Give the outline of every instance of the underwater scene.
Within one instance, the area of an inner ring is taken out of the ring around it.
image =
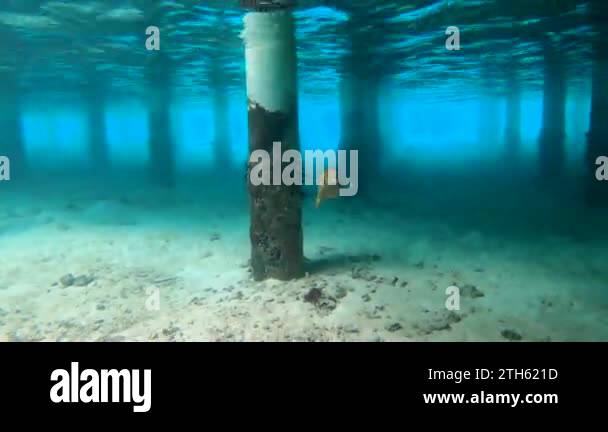
[[[0,0],[0,341],[608,341],[608,1],[597,0]]]

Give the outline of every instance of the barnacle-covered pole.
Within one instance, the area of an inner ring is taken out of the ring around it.
[[[243,1],[242,5],[254,8],[244,16],[244,30],[242,34],[245,44],[248,111],[249,147],[250,156],[260,149],[270,156],[270,172],[281,172],[285,164],[280,160],[273,160],[273,143],[281,142],[281,155],[291,149],[299,149],[298,118],[297,64],[294,17],[289,7],[280,1]],[[303,275],[303,237],[301,221],[301,192],[298,184],[288,185],[271,175],[272,184],[259,184],[252,181],[252,170],[261,161],[249,159],[247,177],[250,200],[250,228],[252,276],[256,280],[271,278],[289,280]]]
[[[597,1],[591,3],[591,14],[596,36],[593,46],[592,99],[590,129],[587,135],[586,171],[587,195],[587,200],[590,205],[597,207],[608,207],[608,181],[598,179],[596,173],[599,168],[597,164],[599,157],[608,157],[608,20],[608,3]]]

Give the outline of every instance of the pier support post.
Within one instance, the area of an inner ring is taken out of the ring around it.
[[[348,50],[342,60],[341,82],[340,86],[341,140],[339,146],[341,150],[358,150],[358,196],[370,198],[373,192],[373,184],[381,176],[380,169],[383,147],[380,130],[379,98],[381,79],[381,73],[374,64],[368,60],[374,55],[369,51],[374,35],[365,30],[371,18],[366,14],[352,13],[346,25],[346,30],[348,37]],[[376,42],[381,45],[381,41]]]
[[[108,148],[107,146],[105,120],[105,99],[101,91],[90,90],[85,101],[87,108],[89,135],[89,147],[91,160],[95,169],[103,170],[107,168],[109,164]]]
[[[481,98],[479,107],[480,111],[479,116],[479,142],[483,148],[488,148],[492,146],[500,145],[501,139],[499,131],[500,121],[500,111],[499,98],[494,95],[488,94],[484,94]]]
[[[608,207],[608,181],[599,181],[596,177],[596,172],[599,167],[596,164],[598,158],[602,156],[608,157],[608,31],[608,25],[606,21],[608,17],[608,5],[603,2],[594,2],[592,11],[592,20],[597,31],[597,36],[593,46],[592,100],[591,107],[590,129],[587,135],[586,170],[585,175],[587,200],[590,205],[596,207]]]
[[[214,163],[219,169],[224,170],[230,166],[230,149],[228,113],[228,103],[227,90],[220,75],[220,70],[214,70],[212,73],[213,90],[212,91],[214,115],[214,136],[213,141]]]
[[[519,161],[521,148],[521,96],[519,83],[515,77],[510,77],[509,80],[508,92],[506,100],[506,113],[505,136],[505,154],[506,160],[513,169]]]
[[[154,56],[147,69],[149,90],[148,113],[149,141],[150,165],[151,175],[156,184],[167,187],[173,187],[175,183],[175,159],[174,148],[172,140],[170,116],[171,98],[168,59],[159,51],[151,51],[150,55]]]
[[[273,142],[280,142],[282,152],[299,148],[298,123],[297,84],[296,70],[297,66],[294,21],[291,11],[287,9],[249,12],[245,15],[243,36],[245,44],[248,108],[249,152],[264,150],[271,156],[271,170],[277,162],[283,167],[283,163],[272,159]],[[303,273],[303,236],[301,222],[301,191],[299,185],[254,185],[251,180],[251,172],[257,161],[248,162],[248,188],[250,199],[250,218],[251,262],[253,278],[259,280],[270,278],[285,280],[301,277]]]
[[[9,158],[12,178],[15,174],[19,175],[24,173],[26,169],[26,163],[21,118],[21,102],[18,87],[15,80],[11,77],[0,75],[0,108],[0,156],[5,156]]]
[[[539,141],[540,172],[543,178],[548,179],[554,178],[562,174],[565,161],[565,119],[566,85],[565,70],[559,55],[553,43],[547,40],[544,44],[544,85],[542,126]]]
[[[382,153],[382,147],[379,126],[379,84],[377,80],[371,78],[367,79],[351,76],[344,76],[340,86],[341,139],[339,148],[347,151],[358,150],[358,160],[359,194],[363,196],[368,195],[372,188],[371,183],[380,176],[379,160]]]

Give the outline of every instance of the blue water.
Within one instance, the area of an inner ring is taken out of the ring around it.
[[[250,252],[248,199],[244,175],[249,146],[244,47],[240,36],[246,11],[235,1],[206,0],[69,2],[30,0],[0,2],[0,109],[3,131],[0,154],[11,156],[11,180],[0,182],[0,246],[11,250],[0,258],[0,340],[505,340],[512,330],[526,340],[608,340],[608,235],[605,206],[590,206],[586,193],[590,173],[585,158],[592,106],[592,70],[607,59],[594,53],[594,41],[607,28],[594,1],[539,2],[495,0],[306,0],[295,4],[298,75],[299,141],[303,151],[368,147],[365,192],[351,199],[339,198],[314,209],[314,187],[303,193],[304,252],[308,277],[293,282],[253,282],[247,271]],[[163,127],[150,121],[150,105],[165,90],[168,109],[167,145],[176,169],[175,180],[158,185],[159,172],[150,163],[152,132]],[[565,122],[543,120],[548,80],[563,73]],[[520,95],[519,136],[515,154],[508,153],[508,98],[516,92]],[[161,27],[163,61],[156,60],[143,48],[148,24]],[[446,312],[444,291],[450,284],[468,288],[459,312]],[[162,287],[164,306],[158,313],[143,309],[146,287]],[[547,157],[541,153],[541,131],[563,128],[563,143],[555,142]],[[461,51],[445,50],[445,28],[456,25],[461,31]],[[215,131],[217,92],[226,97],[225,130]],[[62,286],[61,277],[87,275],[94,281],[88,287]],[[216,161],[214,142],[223,131],[229,160]],[[302,299],[313,287],[321,288],[326,303],[312,305]],[[343,119],[348,109],[361,109],[372,126]],[[364,84],[345,101],[341,85],[353,77]],[[94,135],[90,107],[102,107],[102,132]],[[108,163],[96,159],[90,148],[95,139],[103,141]],[[563,146],[564,160],[546,172],[554,147]],[[551,48],[558,52],[558,61],[551,62]],[[471,285],[484,295],[471,297]],[[164,331],[177,325],[183,332]]]

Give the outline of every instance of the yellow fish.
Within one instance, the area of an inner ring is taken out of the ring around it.
[[[338,198],[339,192],[340,187],[338,183],[337,173],[335,169],[331,168],[322,173],[319,177],[317,182],[318,190],[315,204],[318,209],[322,202],[328,199]]]

